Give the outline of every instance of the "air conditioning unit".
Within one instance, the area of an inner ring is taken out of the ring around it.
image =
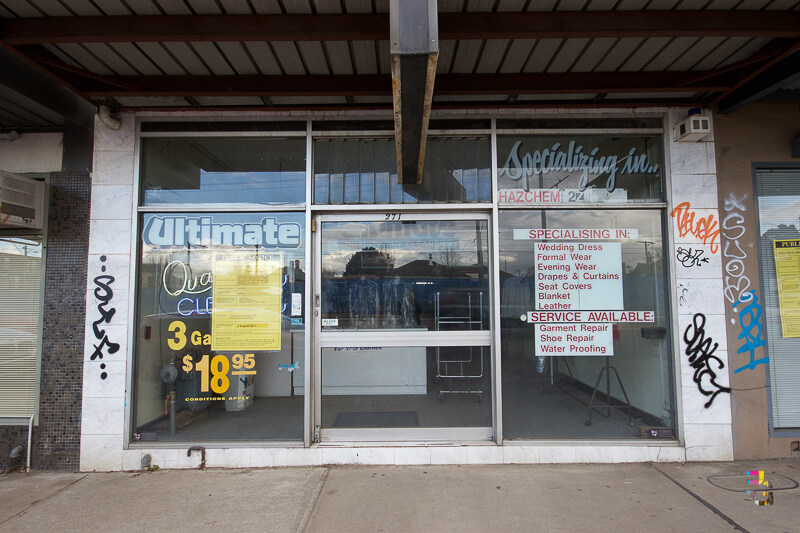
[[[674,126],[676,135],[676,141],[700,141],[711,133],[711,116],[699,115],[690,115],[688,118]]]
[[[0,228],[12,228],[41,229],[43,225],[44,193],[44,182],[20,176],[0,170]]]

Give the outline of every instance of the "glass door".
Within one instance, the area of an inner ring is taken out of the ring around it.
[[[483,215],[382,213],[365,215],[324,215],[316,217],[314,317],[315,345],[315,424],[320,430],[321,440],[376,441],[409,440],[479,440],[492,438],[492,359],[491,354],[489,218]]]

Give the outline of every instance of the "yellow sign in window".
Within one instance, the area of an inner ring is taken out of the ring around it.
[[[282,279],[282,254],[270,253],[216,253],[213,262],[213,275],[212,351],[257,351],[281,349],[281,301]]]
[[[794,239],[790,240],[777,240],[773,242],[776,270],[776,279],[778,288],[782,333],[784,337],[800,337],[800,240]]]

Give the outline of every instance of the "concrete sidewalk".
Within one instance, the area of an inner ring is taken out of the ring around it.
[[[792,459],[721,463],[705,463],[440,466],[341,466],[244,470],[179,470],[139,473],[46,474],[42,473],[0,475],[0,532],[35,532],[88,531],[129,532],[168,531],[172,533],[204,531],[271,532],[334,532],[593,531],[639,532],[698,531],[800,532],[800,488],[773,491],[774,505],[757,506],[745,492],[748,470],[763,470],[776,489],[795,486],[800,478],[800,457]]]

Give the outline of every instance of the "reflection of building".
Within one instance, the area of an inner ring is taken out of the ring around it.
[[[475,279],[488,276],[488,267],[481,265],[448,266],[431,260],[426,260],[415,260],[394,269],[391,273],[402,277],[426,278],[439,278],[443,277],[452,278],[468,278]]]
[[[372,247],[367,247],[355,253],[346,264],[344,272],[345,276],[356,275],[371,275],[375,276],[382,275],[390,271],[393,267],[393,258],[386,252],[378,250]]]
[[[793,239],[800,238],[800,232],[795,225],[791,225],[779,224],[776,228],[772,228],[766,231],[761,237],[764,241],[773,241],[779,239]]]

